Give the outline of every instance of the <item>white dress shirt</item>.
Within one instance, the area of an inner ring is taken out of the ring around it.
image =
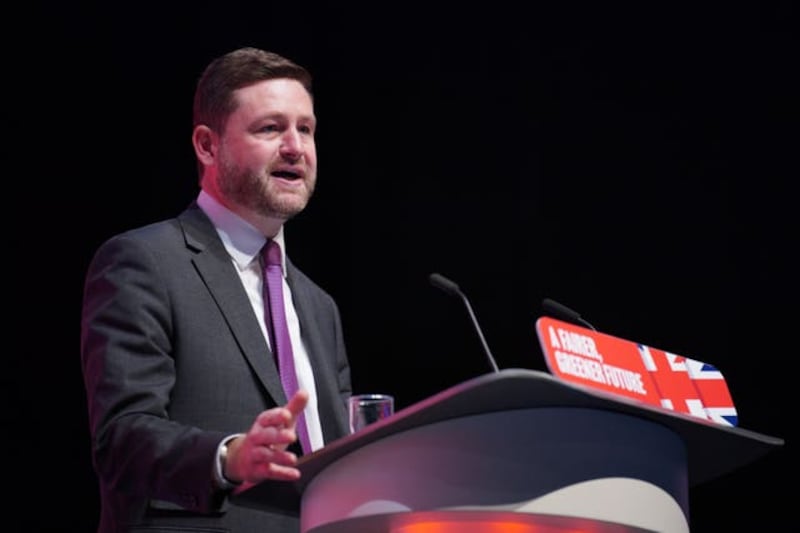
[[[265,236],[249,223],[222,205],[205,191],[200,191],[197,200],[198,204],[213,223],[240,277],[268,346],[270,342],[266,326],[262,288],[264,283],[259,254],[266,241]],[[286,250],[283,227],[273,239],[280,245],[283,276],[283,293],[286,310],[286,316],[291,340],[298,385],[309,393],[309,400],[304,412],[310,442],[313,450],[319,449],[324,445],[317,403],[317,396],[313,373],[306,348],[302,340],[299,321],[293,302],[291,291],[286,279]]]

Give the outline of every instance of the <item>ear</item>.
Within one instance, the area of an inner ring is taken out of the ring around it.
[[[205,125],[199,125],[194,128],[192,135],[192,141],[195,152],[197,158],[203,165],[208,166],[215,163],[218,141],[218,137],[215,132]]]

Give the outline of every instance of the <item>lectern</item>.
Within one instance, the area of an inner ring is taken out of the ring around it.
[[[689,487],[744,466],[783,444],[784,440],[735,427],[726,427],[653,407],[632,403],[556,379],[552,375],[528,369],[505,369],[468,380],[406,408],[356,434],[338,440],[298,461],[303,476],[297,483],[263,482],[233,497],[236,504],[299,514],[302,533],[382,533],[562,532],[571,531],[616,532],[689,532]]]

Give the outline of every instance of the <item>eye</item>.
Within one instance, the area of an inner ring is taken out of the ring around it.
[[[302,133],[312,135],[314,131],[313,127],[308,125],[302,125],[298,127],[298,130]]]
[[[279,126],[276,124],[269,124],[262,126],[259,131],[266,132],[274,132],[279,131]]]

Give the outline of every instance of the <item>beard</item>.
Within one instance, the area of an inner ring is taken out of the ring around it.
[[[302,192],[288,192],[284,190],[271,177],[268,168],[261,171],[255,171],[240,166],[235,162],[221,154],[218,181],[219,187],[222,194],[231,201],[263,217],[287,220],[301,212],[306,206],[314,191],[316,179],[315,174],[307,174],[304,179],[305,187]]]

